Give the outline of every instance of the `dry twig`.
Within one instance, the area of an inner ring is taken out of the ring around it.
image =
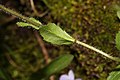
[[[31,7],[36,16],[43,17],[46,13],[47,15],[48,11],[43,12],[45,13],[39,14],[39,13],[35,7],[34,2],[33,0],[30,0]]]
[[[40,46],[41,46],[42,50],[46,63],[47,65],[50,61],[49,56],[46,48],[43,41],[39,35],[37,31],[35,31],[35,35]]]
[[[42,50],[46,63],[47,65],[50,61],[50,59],[46,48],[45,47],[43,40],[42,40],[37,31],[35,31],[35,35],[40,46],[41,46]],[[54,80],[54,76],[52,76],[51,75],[50,80]]]

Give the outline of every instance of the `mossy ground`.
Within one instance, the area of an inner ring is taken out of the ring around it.
[[[19,1],[14,0],[6,1],[8,0],[3,0],[2,4],[4,4],[9,7],[27,16],[32,16],[39,20],[43,23],[45,24],[51,22],[55,23],[61,26],[62,30],[63,29],[75,38],[88,44],[92,45],[97,48],[102,50],[111,55],[115,56],[119,56],[119,53],[115,46],[115,36],[118,31],[120,26],[120,22],[117,17],[116,15],[116,11],[114,10],[112,5],[120,3],[120,1],[116,0],[58,0],[35,0],[35,5],[40,14],[44,13],[46,11],[48,12],[43,17],[39,17],[34,14],[31,8],[29,0],[17,0]],[[7,15],[6,15],[2,12],[2,14],[0,11],[0,24],[1,56],[1,61],[2,65],[0,66],[4,66],[7,69],[14,79],[23,80],[28,80],[30,74],[31,74],[46,65],[43,57],[41,48],[38,44],[36,38],[34,34],[34,30],[30,28],[22,28],[18,27],[15,23],[20,20],[13,18],[8,21],[6,20],[12,17]],[[45,41],[45,45],[49,54],[51,58],[51,59],[63,54],[67,54],[69,53],[75,55],[75,59],[74,60],[70,65],[69,67],[62,71],[59,75],[62,73],[67,72],[67,70],[72,69],[75,71],[76,77],[80,77],[84,80],[106,80],[106,78],[111,70],[116,67],[118,63],[104,57],[99,54],[92,51],[81,46],[75,44],[68,46],[54,46],[46,42]]]

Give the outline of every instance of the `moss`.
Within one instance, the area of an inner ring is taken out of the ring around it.
[[[53,17],[53,22],[58,23],[62,26],[64,26],[63,28],[72,35],[80,40],[84,41],[108,53],[113,54],[115,55],[113,56],[118,56],[119,53],[118,52],[115,47],[114,39],[115,35],[119,28],[119,23],[117,19],[116,12],[112,9],[111,5],[116,2],[117,4],[117,1],[116,0],[112,1],[107,1],[101,0],[97,1],[87,0],[86,1],[82,0],[80,2],[75,0],[69,0],[71,1],[66,0],[62,0],[60,1],[51,1],[49,5],[49,6],[52,5],[50,11],[51,11],[49,15]],[[90,80],[103,79],[103,80],[108,76],[106,75],[103,76],[103,74],[108,74],[109,70],[113,68],[114,67],[116,66],[113,66],[112,65],[110,69],[109,68],[105,70],[105,66],[110,62],[114,62],[109,60],[103,59],[102,58],[100,54],[92,53],[94,52],[87,50],[89,49],[82,49],[87,51],[84,52],[86,53],[82,52],[81,48],[77,49],[77,47],[75,47],[75,51],[76,49],[80,54],[78,55],[84,56],[81,61],[81,56],[79,62],[80,64],[84,64],[83,66],[86,72],[86,77],[90,78]],[[93,78],[96,77],[91,75],[94,74],[99,76],[97,78]],[[113,65],[117,65],[116,63],[112,63]],[[49,3],[50,0],[46,1]],[[105,62],[104,66],[103,63],[103,62]],[[99,59],[98,61],[97,63],[97,59]],[[84,79],[87,80],[89,79]],[[94,66],[95,65],[97,66]]]
[[[37,3],[37,1],[35,2],[36,6],[36,8],[40,8],[41,12],[48,10],[48,12],[44,17],[40,18],[41,22],[47,23],[49,22],[53,22],[59,25],[71,35],[77,39],[78,39],[104,51],[111,55],[118,56],[119,54],[115,47],[115,42],[114,40],[116,32],[118,31],[120,26],[119,21],[117,18],[115,10],[114,9],[113,10],[111,5],[116,3],[120,3],[120,1],[116,0],[58,0],[43,0]],[[6,23],[0,32],[1,34],[2,32],[2,41],[1,43],[8,46],[14,53],[15,54],[10,54],[10,55],[13,59],[19,66],[23,67],[23,71],[22,71],[10,64],[8,65],[9,62],[6,62],[8,67],[7,68],[11,74],[15,79],[26,80],[28,80],[30,74],[34,72],[33,69],[37,67],[39,62],[40,67],[38,67],[38,69],[44,66],[46,66],[45,65],[41,50],[37,44],[36,40],[31,29],[24,29],[18,28],[14,25],[16,21],[17,20],[12,21],[14,22]],[[46,46],[51,58],[53,59],[58,56],[64,54],[70,54],[68,53],[75,55],[75,58],[73,62],[67,69],[71,69],[72,68],[75,72],[77,77],[81,77],[84,80],[105,80],[108,75],[108,74],[118,63],[105,58],[99,54],[96,53],[90,50],[85,48],[78,45],[68,46],[54,46],[48,43],[45,43]],[[21,0],[21,2],[16,1],[13,3],[16,3],[20,5],[15,5],[15,8],[19,9],[24,14],[31,16],[32,11],[30,7],[30,3],[27,1]],[[11,53],[2,46],[3,48],[4,49],[2,53]],[[0,17],[2,17],[3,22],[5,18],[1,15]],[[35,66],[32,68],[27,68],[31,66]],[[14,4],[10,6],[14,7]]]

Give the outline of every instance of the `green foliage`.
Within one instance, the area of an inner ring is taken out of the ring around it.
[[[117,11],[117,15],[120,20],[120,11]]]
[[[120,51],[120,31],[119,31],[116,36],[116,45],[117,49],[119,49]],[[120,20],[120,11],[117,11],[117,15]]]
[[[30,26],[33,27],[33,28],[38,30],[40,28],[32,24],[23,22],[17,22],[17,25],[22,27],[26,27]],[[41,22],[40,22],[34,18],[29,18],[31,21],[37,23],[41,25]]]
[[[45,41],[50,42],[53,44],[62,45],[63,44],[67,44],[65,45],[70,44],[71,44],[76,40],[74,39],[68,34],[64,31],[58,26],[53,23],[49,23],[46,25],[41,27],[40,29],[40,33],[42,37],[43,37]]]
[[[39,28],[31,24],[23,22],[17,22],[17,25],[21,27],[26,27],[31,26],[36,29],[40,29]]]
[[[57,73],[68,66],[73,59],[74,56],[69,54],[64,54],[66,55],[63,55],[57,58],[49,64],[46,66],[41,70],[37,72],[32,74],[31,79],[32,80],[47,80],[47,78],[51,75],[55,73]]]
[[[114,57],[115,56],[119,55],[119,53],[115,48],[113,44],[115,35],[119,28],[119,22],[117,18],[116,17],[116,11],[115,14],[111,7],[112,2],[113,3],[117,3],[120,1],[116,0],[109,0],[111,1],[103,0],[96,1],[90,0],[59,0],[61,1],[55,0],[42,0],[39,2],[35,2],[35,6],[41,14],[45,11],[50,11],[44,17],[40,18],[44,23],[53,22],[57,23],[63,26],[64,26],[63,29],[68,32],[72,34],[72,36],[73,36],[88,43],[92,45],[93,44],[97,47],[104,51],[114,53]],[[3,44],[9,45],[12,50],[17,53],[12,55],[12,57],[17,56],[17,57],[13,59],[20,67],[26,67],[22,69],[25,71],[21,71],[10,64],[9,64],[7,69],[8,69],[10,73],[15,79],[19,78],[21,80],[27,80],[24,78],[28,78],[30,73],[32,73],[35,71],[32,71],[30,66],[27,65],[34,65],[32,69],[35,69],[37,61],[41,61],[43,62],[39,64],[39,69],[40,67],[45,65],[43,61],[44,61],[40,47],[36,45],[37,43],[36,39],[34,36],[33,31],[24,29],[19,29],[14,25],[10,23],[9,24],[5,23],[3,24],[7,24],[5,26],[1,26],[0,32],[2,41],[0,42]],[[97,55],[90,51],[84,48],[79,48],[79,50],[77,46],[72,47],[79,52],[77,53],[83,53],[83,49],[86,53],[87,54],[79,54],[79,58],[76,58],[81,65],[82,63],[82,67],[78,65],[77,67],[73,65],[77,65],[77,63],[72,63],[72,68],[78,73],[75,75],[79,76],[80,75],[83,79],[84,80],[88,80],[88,76],[91,80],[96,80],[96,77],[100,79],[101,80],[106,80],[106,76],[108,75],[108,71],[109,71],[116,66],[116,63],[108,60],[102,59]],[[38,16],[33,13],[31,15],[31,10],[32,10],[29,4],[29,0],[21,0],[19,1],[12,1],[7,2],[10,4],[9,6],[17,10],[21,10],[18,12],[22,12],[22,14],[26,14],[28,16],[34,16],[34,17]],[[57,47],[57,49],[47,44],[46,47],[51,49],[47,49],[48,53],[52,55],[49,56],[53,57],[61,55],[61,53],[76,53],[78,52],[73,52],[70,48],[65,46],[61,46]],[[9,19],[9,17],[5,15],[5,16],[2,17],[4,18],[0,20],[0,24],[2,24],[2,20],[3,22],[7,19]],[[16,71],[15,70],[19,72],[17,76],[13,76],[13,71]],[[98,66],[102,66],[102,71],[99,71],[98,69],[94,69],[98,67]],[[9,53],[7,50],[3,49],[3,54],[5,53]],[[97,77],[91,76],[91,74],[95,74],[99,76]],[[43,1],[46,1],[47,4],[43,5]],[[111,64],[110,65],[106,67],[106,65],[111,62]],[[82,71],[86,71],[84,75]],[[21,6],[17,5],[15,5],[19,3]],[[21,5],[25,5],[27,7],[25,7]],[[34,58],[33,55],[37,55]],[[1,13],[1,15],[4,15],[4,14]],[[31,62],[31,60],[33,61],[35,62]],[[15,20],[11,21],[14,22],[14,21]],[[38,56],[41,55],[41,57]],[[90,54],[92,55],[87,55]]]
[[[116,45],[117,49],[119,49],[120,51],[120,31],[119,31],[116,36]]]
[[[30,17],[32,18],[29,18],[30,20],[41,25],[42,23],[34,18]]]
[[[49,23],[46,25],[42,25],[42,27],[38,27],[32,24],[23,22],[17,22],[17,25],[22,27],[26,27],[30,26],[33,27],[33,28],[38,30],[39,29],[41,35],[44,39],[44,40],[53,44],[62,45],[63,44],[67,44],[65,45],[70,44],[71,44],[76,40],[73,38],[68,34],[64,31],[58,26],[53,23]],[[41,25],[41,23],[37,20],[33,18],[28,18],[31,20],[34,22],[35,22]]]
[[[111,72],[107,79],[108,80],[120,80],[120,64],[115,70]]]

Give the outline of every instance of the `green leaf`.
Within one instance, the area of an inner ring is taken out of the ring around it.
[[[119,51],[120,49],[120,31],[119,31],[116,36],[116,46]]]
[[[43,23],[39,22],[39,20],[36,20],[36,19],[31,17],[30,19],[29,17],[30,20],[41,25]]]
[[[64,54],[66,55],[63,55],[57,58],[49,64],[46,66],[41,70],[40,70],[37,72],[33,74],[32,75],[30,80],[49,80],[47,78],[51,75],[57,73],[68,66],[73,59],[74,56],[69,54]]]
[[[117,15],[120,20],[120,11],[117,11]]]
[[[33,28],[38,30],[40,28],[29,23],[21,22],[17,22],[17,25],[22,27],[26,27],[30,26],[33,27]],[[35,23],[37,23],[41,25],[41,22],[40,22],[34,18],[28,18]]]
[[[53,44],[61,45],[66,44],[66,45],[71,44],[76,40],[73,38],[68,34],[64,31],[58,26],[53,23],[50,23],[46,25],[41,27],[40,29],[40,33],[41,35],[44,39],[44,40]]]
[[[31,24],[23,22],[17,22],[16,24],[21,27],[26,27],[30,26],[38,30],[40,28],[38,27],[37,27]]]
[[[117,68],[109,74],[109,75],[107,79],[108,80],[120,80],[120,65],[118,66],[117,67]]]

